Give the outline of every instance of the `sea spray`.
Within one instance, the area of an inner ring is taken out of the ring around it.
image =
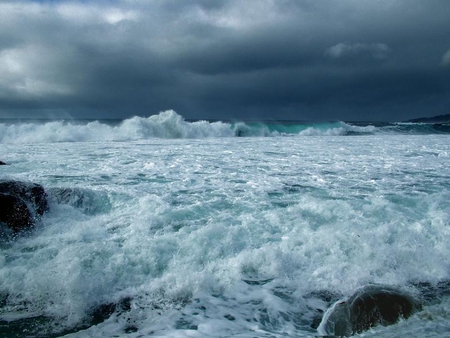
[[[89,322],[91,314],[100,307],[130,299],[127,311],[116,310],[103,322],[79,332],[71,332],[70,337],[103,336],[230,337],[301,337],[314,336],[322,315],[337,300],[352,295],[358,288],[375,283],[394,286],[413,292],[425,283],[432,290],[450,277],[449,216],[450,181],[447,173],[450,148],[447,135],[433,134],[421,135],[381,134],[377,131],[359,135],[317,135],[310,137],[300,135],[263,137],[143,138],[142,134],[130,141],[91,140],[64,142],[3,142],[0,153],[10,164],[0,168],[3,178],[37,183],[49,190],[50,209],[33,231],[12,241],[0,242],[0,318],[12,324],[25,319],[40,327],[42,333],[68,332]],[[442,336],[450,329],[448,293],[444,290],[409,319],[387,328],[374,327],[367,335],[423,337],[423,328]],[[97,122],[108,130],[121,127]]]
[[[167,139],[192,139],[215,138],[244,137],[321,136],[347,136],[381,134],[385,135],[398,134],[412,134],[416,135],[433,134],[450,134],[450,126],[443,124],[396,123],[373,123],[364,125],[347,123],[339,121],[335,122],[310,123],[294,121],[230,121],[226,122],[218,121],[213,122],[203,121],[187,121],[180,115],[173,111],[169,110],[147,117],[134,117],[121,121],[82,121],[72,120],[27,122],[11,120],[0,120],[0,143],[16,143],[20,144],[33,143],[74,142],[129,141],[147,140],[156,138]]]

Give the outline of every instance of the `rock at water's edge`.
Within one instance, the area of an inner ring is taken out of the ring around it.
[[[16,196],[0,193],[0,222],[4,223],[11,229],[15,232],[31,227],[34,223],[34,220],[26,204],[23,200]]]
[[[323,335],[348,336],[365,331],[372,327],[379,325],[385,326],[395,324],[399,319],[404,318],[406,319],[421,308],[421,304],[410,295],[400,290],[387,286],[370,285],[359,290],[349,298],[338,301],[326,312],[318,329],[318,332]]]
[[[0,193],[11,195],[21,198],[27,204],[30,209],[30,211],[42,216],[48,209],[47,195],[44,189],[41,185],[33,183],[17,181],[10,181],[0,180]]]
[[[0,161],[0,165],[6,165],[6,163],[2,161]]]
[[[15,232],[27,229],[34,225],[37,220],[48,210],[47,196],[43,187],[37,184],[17,181],[0,181],[0,222],[5,224],[9,228]]]
[[[84,213],[89,215],[93,215],[106,212],[111,209],[111,204],[106,193],[80,188],[50,188],[46,189],[49,201],[59,204],[69,205],[80,210]]]

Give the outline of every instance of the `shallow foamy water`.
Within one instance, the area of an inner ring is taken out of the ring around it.
[[[449,166],[450,143],[447,135],[364,135],[360,136],[315,136],[184,139],[149,139],[145,140],[2,144],[0,155],[11,164],[0,169],[3,178],[36,182],[47,188],[77,188],[85,199],[58,199],[50,193],[51,208],[34,231],[13,241],[3,240],[0,245],[0,294],[7,295],[7,304],[0,308],[0,319],[13,322],[19,318],[45,317],[43,325],[55,331],[76,326],[94,306],[130,298],[130,309],[118,311],[104,322],[70,336],[75,337],[120,336],[213,337],[259,337],[314,336],[321,314],[336,297],[351,294],[356,288],[371,283],[394,285],[414,293],[417,282],[436,282],[450,279],[450,177]],[[449,299],[444,295],[440,301],[429,305],[409,319],[389,327],[377,327],[363,335],[379,337],[441,335],[449,330]]]

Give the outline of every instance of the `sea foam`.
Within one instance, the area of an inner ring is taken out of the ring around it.
[[[130,119],[117,126],[92,121],[93,129],[128,130],[135,131],[131,141],[59,142],[2,143],[0,157],[11,165],[0,167],[4,178],[40,183],[48,190],[51,208],[32,232],[11,241],[0,241],[0,321],[14,324],[26,319],[44,333],[78,329],[98,306],[131,299],[128,311],[115,312],[102,323],[77,333],[71,333],[72,337],[100,336],[227,337],[291,337],[314,336],[321,316],[333,302],[353,294],[355,290],[370,283],[379,283],[413,291],[417,285],[436,285],[450,279],[448,257],[450,253],[448,156],[450,149],[447,137],[441,135],[363,134],[347,137],[341,135],[299,136],[304,125],[284,125],[275,131],[273,126],[245,124],[274,137],[234,137],[180,138],[150,137],[155,117]],[[390,328],[376,328],[367,335],[384,330],[384,336],[424,337],[422,327],[438,333],[450,330],[448,292],[446,288],[424,311]],[[194,125],[172,114],[166,114],[169,125]],[[338,122],[313,128],[346,128]],[[217,123],[233,129],[238,123]]]

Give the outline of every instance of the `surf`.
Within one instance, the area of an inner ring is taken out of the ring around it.
[[[384,130],[372,125],[354,125],[340,121],[313,123],[309,122],[287,121],[188,121],[182,116],[171,110],[147,117],[134,117],[119,121],[96,120],[92,121],[80,120],[31,121],[23,120],[2,120],[0,124],[0,143],[15,143],[19,144],[30,143],[92,142],[111,141],[122,142],[155,139],[193,139],[216,138],[245,137],[322,136],[370,135]],[[398,132],[394,128],[390,128],[391,132]]]

